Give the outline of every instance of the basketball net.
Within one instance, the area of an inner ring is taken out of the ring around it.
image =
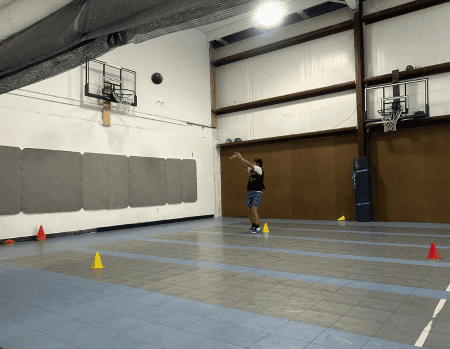
[[[396,131],[396,126],[399,118],[402,113],[402,109],[400,108],[395,110],[393,109],[389,111],[383,110],[378,111],[382,118],[384,126],[384,132]]]
[[[134,93],[125,93],[121,91],[129,91],[133,92],[130,90],[113,90],[112,93],[115,99],[117,100],[120,110],[125,113],[128,113],[132,103],[133,103],[134,99]]]

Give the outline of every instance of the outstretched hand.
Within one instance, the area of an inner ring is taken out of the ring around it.
[[[235,154],[229,159],[239,158],[240,159],[241,158],[241,154],[239,152],[235,152]]]

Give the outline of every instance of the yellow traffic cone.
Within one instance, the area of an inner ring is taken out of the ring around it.
[[[337,220],[339,221],[345,221],[345,216],[342,216],[342,217]]]
[[[99,269],[103,268],[102,262],[101,261],[100,256],[98,252],[96,252],[94,261],[91,267],[93,269]]]

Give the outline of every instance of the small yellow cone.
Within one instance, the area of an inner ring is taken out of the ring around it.
[[[342,217],[337,220],[341,221],[345,221],[345,216],[342,216]]]
[[[96,252],[94,261],[91,267],[93,269],[99,269],[103,268],[102,262],[101,261],[100,256],[98,252]]]
[[[269,233],[269,231],[267,223],[265,223],[263,231],[265,233]]]

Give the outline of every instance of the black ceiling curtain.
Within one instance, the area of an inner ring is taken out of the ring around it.
[[[120,46],[132,43],[138,43],[164,35],[213,23],[254,10],[261,0],[215,0],[211,1],[201,0],[196,1],[184,0],[76,0],[35,24],[8,38],[0,43],[0,94],[14,90],[52,77],[70,70],[102,55]]]

